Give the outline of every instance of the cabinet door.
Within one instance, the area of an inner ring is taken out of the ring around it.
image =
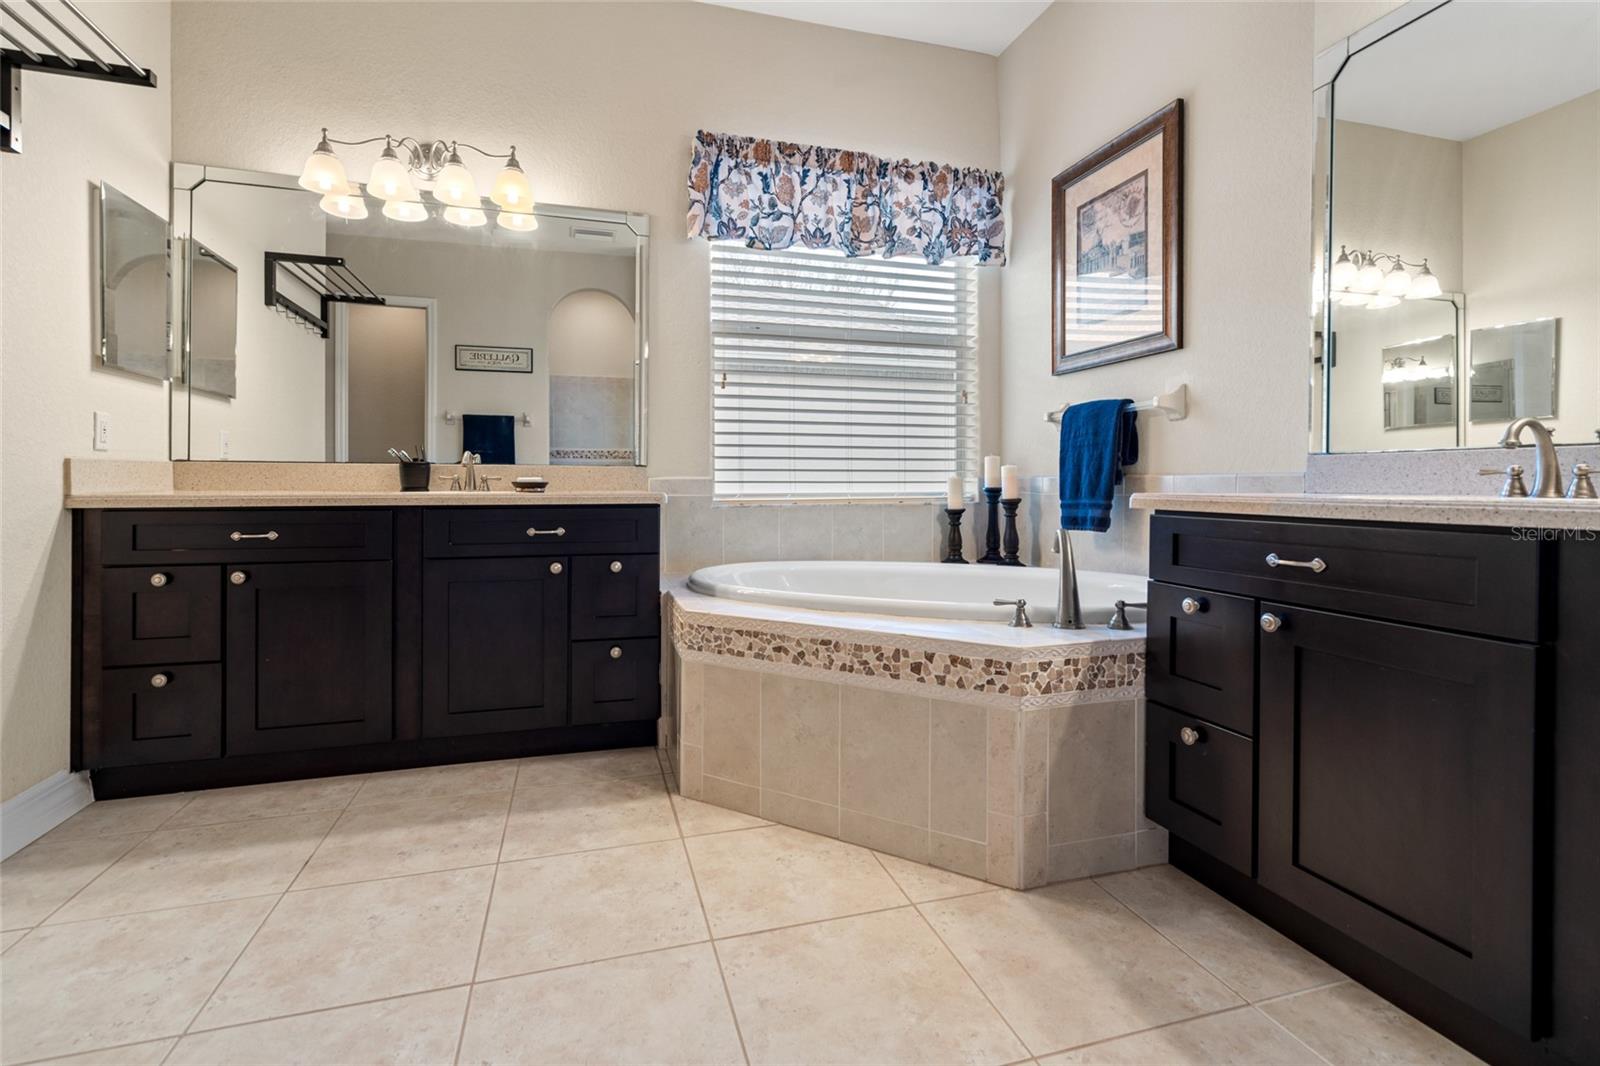
[[[1264,603],[1260,656],[1260,879],[1265,886],[1453,996],[1526,1036],[1534,1033],[1535,772],[1538,654],[1534,647]]]
[[[1149,588],[1147,623],[1148,641],[1147,690],[1148,697],[1246,736],[1254,736],[1256,619],[1253,600],[1151,581]]]
[[[583,724],[633,721],[658,718],[660,709],[660,686],[659,679],[660,647],[657,638],[577,642],[572,645],[572,724]]]
[[[254,563],[226,566],[226,751],[231,754],[300,750],[390,740],[393,728],[391,570],[388,562],[343,562],[335,563]]]
[[[104,665],[108,667],[214,661],[220,659],[222,626],[220,569],[215,566],[170,566],[149,568],[108,568],[101,571],[101,609]]]
[[[1250,877],[1253,873],[1255,834],[1254,800],[1255,784],[1254,745],[1249,739],[1150,700],[1146,704],[1145,775],[1145,815],[1169,831]]]
[[[655,636],[660,630],[661,602],[658,556],[652,555],[617,555],[578,556],[572,559],[572,636],[574,640],[615,640],[621,638]]]
[[[424,566],[423,731],[427,737],[523,730],[567,724],[567,632],[568,566],[562,558],[428,560]]]
[[[219,758],[222,753],[222,686],[220,665],[212,663],[158,667],[140,667],[106,670],[101,674],[100,695],[101,740],[95,768]]]

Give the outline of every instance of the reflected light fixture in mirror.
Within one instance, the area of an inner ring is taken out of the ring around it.
[[[536,230],[539,224],[535,215],[528,211],[513,211],[506,208],[497,213],[497,223],[501,228],[517,232],[530,232]]]
[[[323,196],[320,202],[321,209],[329,214],[342,219],[359,220],[369,216],[364,197],[361,196],[359,186],[351,185],[347,192],[327,194]]]
[[[1393,253],[1375,252],[1369,249],[1351,252],[1342,244],[1340,254],[1330,273],[1330,285],[1340,305],[1350,307],[1367,307],[1377,309],[1395,306],[1403,299],[1410,300],[1431,299],[1441,295],[1441,286],[1429,267],[1426,257],[1419,263],[1410,262]]]
[[[456,225],[466,227],[478,227],[487,224],[487,217],[484,211],[475,207],[451,206],[444,209],[443,216],[444,220]]]
[[[412,198],[387,200],[382,209],[382,214],[393,221],[406,222],[422,222],[428,218],[428,209],[414,192]]]
[[[515,145],[506,153],[493,153],[463,142],[437,140],[424,142],[408,137],[381,136],[355,140],[329,138],[326,128],[304,167],[298,184],[322,195],[321,208],[338,218],[366,218],[366,207],[359,188],[350,181],[332,145],[359,146],[382,142],[384,147],[368,178],[368,191],[385,202],[383,215],[397,221],[421,221],[428,217],[416,185],[424,185],[432,198],[447,208],[442,216],[454,225],[474,227],[488,223],[474,178],[458,152],[463,147],[491,159],[506,160],[491,186],[490,200],[504,211],[529,216],[527,222],[517,219],[500,223],[505,229],[521,232],[538,228],[530,216],[535,203],[531,185],[517,158]]]

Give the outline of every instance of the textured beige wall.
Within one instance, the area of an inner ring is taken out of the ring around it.
[[[1320,52],[1404,4],[1407,0],[1318,0],[1314,5],[1314,51]]]
[[[994,57],[855,33],[699,4],[249,3],[180,4],[174,17],[174,152],[180,160],[297,173],[321,126],[348,139],[382,132],[458,139],[491,148],[514,142],[539,200],[647,212],[652,220],[651,474],[682,475],[709,473],[709,333],[707,246],[684,238],[685,186],[692,135],[699,127],[987,167],[999,163]],[[363,179],[375,152],[348,151],[354,179]],[[493,170],[468,158],[485,182]]]
[[[1012,255],[1003,277],[1002,390],[1004,456],[1028,474],[1055,474],[1058,430],[1042,421],[1046,409],[1072,401],[1121,396],[1144,398],[1184,381],[1190,385],[1191,413],[1187,422],[1143,421],[1141,471],[1164,473],[1302,470],[1306,452],[1310,228],[1312,7],[1308,4],[1055,4],[1001,56],[999,70],[1002,159],[1010,196]],[[1181,350],[1059,377],[1050,374],[1050,178],[1177,96],[1186,99],[1184,338]]]
[[[86,10],[119,44],[158,73],[158,89],[117,86],[85,79],[24,74],[27,102],[24,153],[0,156],[0,453],[0,799],[8,799],[68,765],[70,628],[69,595],[70,519],[61,506],[64,457],[91,455],[92,411],[106,411],[113,420],[112,458],[167,458],[165,385],[99,367],[91,314],[96,291],[92,219],[97,207],[95,184],[103,179],[166,218],[170,145],[169,8],[167,3],[87,3]]]

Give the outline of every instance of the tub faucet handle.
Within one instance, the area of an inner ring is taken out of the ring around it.
[[[1148,607],[1147,602],[1130,602],[1117,599],[1114,603],[1114,610],[1112,618],[1107,624],[1107,629],[1125,631],[1133,628],[1127,616],[1127,608],[1144,609]]]
[[[1026,611],[1027,600],[1019,598],[1014,600],[996,599],[992,602],[996,606],[1011,606],[1015,608],[1014,614],[1008,625],[1012,627],[1023,628],[1032,628],[1032,623]]]

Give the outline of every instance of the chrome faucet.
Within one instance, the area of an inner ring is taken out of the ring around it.
[[[477,464],[481,461],[480,457],[469,450],[463,452],[461,460],[465,482],[466,491],[479,491],[480,485]]]
[[[1550,431],[1541,421],[1532,417],[1524,417],[1513,422],[1508,426],[1499,443],[1504,448],[1516,448],[1522,446],[1521,438],[1524,430],[1532,430],[1536,452],[1534,471],[1534,483],[1529,494],[1535,498],[1563,498],[1563,487],[1559,460]]]
[[[1053,551],[1058,554],[1058,590],[1056,615],[1052,625],[1059,629],[1084,629],[1084,625],[1074,558],[1068,529],[1057,529]]]

